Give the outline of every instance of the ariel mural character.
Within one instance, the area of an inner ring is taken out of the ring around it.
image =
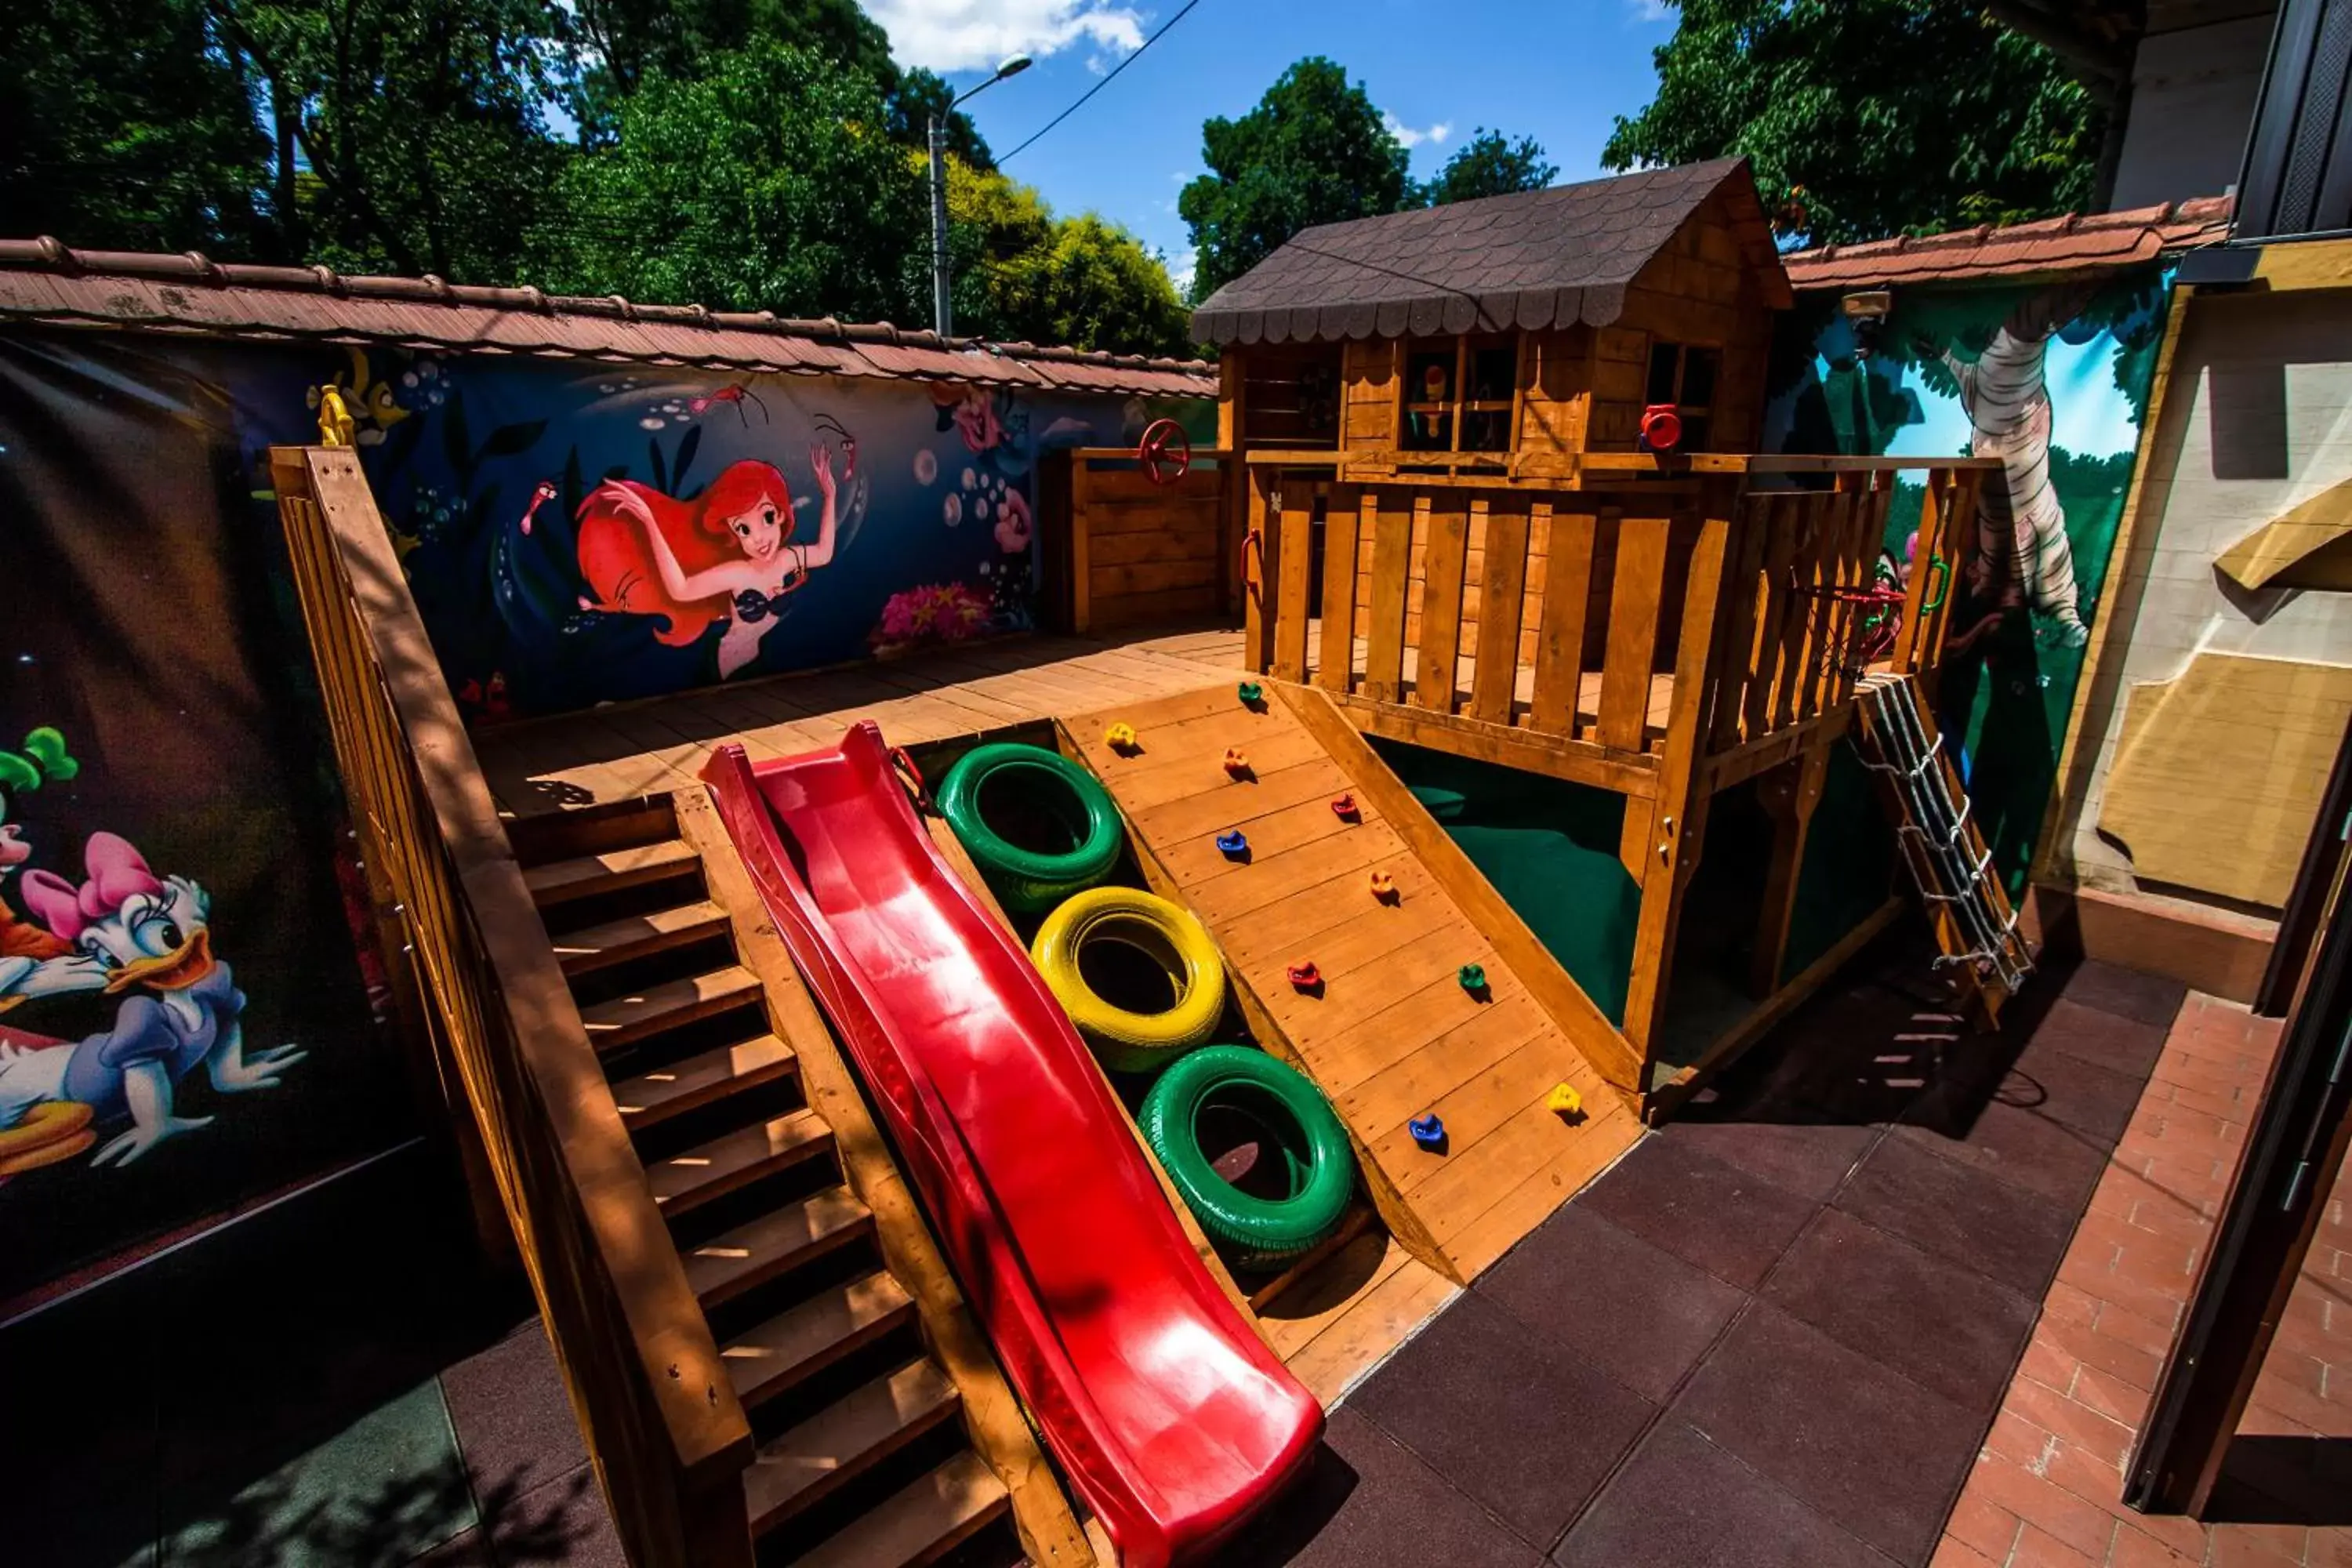
[[[595,595],[583,608],[661,618],[656,639],[672,647],[691,645],[715,625],[724,625],[716,654],[722,680],[748,666],[811,574],[835,560],[839,521],[832,449],[821,442],[811,447],[812,476],[823,507],[814,540],[795,542],[794,504],[782,472],[769,463],[744,459],[730,466],[696,499],[683,501],[633,480],[609,480],[590,492],[579,510],[578,547],[580,571]],[[845,439],[843,481],[855,474],[856,445]]]

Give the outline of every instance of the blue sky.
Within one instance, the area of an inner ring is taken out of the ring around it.
[[[1406,132],[1417,178],[1430,174],[1479,124],[1538,138],[1567,182],[1601,174],[1598,155],[1615,115],[1638,110],[1655,85],[1650,51],[1672,35],[1673,13],[1653,0],[1203,0],[1087,106],[1007,165],[1007,174],[1038,187],[1057,212],[1099,211],[1165,252],[1180,275],[1190,268],[1190,246],[1174,202],[1182,183],[1201,172],[1200,124],[1210,116],[1244,114],[1292,61],[1318,52],[1338,61]],[[1001,156],[1029,137],[1180,7],[1183,0],[865,0],[866,9],[888,28],[900,62],[942,69],[961,89],[984,79],[995,58],[1025,50],[1038,62],[1028,73],[995,85],[965,106]]]

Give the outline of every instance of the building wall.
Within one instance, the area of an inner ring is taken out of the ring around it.
[[[2150,6],[2149,30],[2139,45],[2134,69],[2132,103],[2111,208],[2121,210],[2227,192],[2238,179],[2277,10],[2273,0],[2159,0]]]
[[[2352,701],[2352,596],[2291,587],[2247,591],[2215,567],[2221,554],[2283,513],[2352,479],[2352,300],[2337,292],[2200,294],[2190,300],[2147,459],[2147,478],[2114,598],[2120,618],[2075,741],[2092,760],[2068,843],[2082,881],[2118,891],[2149,886],[2266,908],[2282,902]]]

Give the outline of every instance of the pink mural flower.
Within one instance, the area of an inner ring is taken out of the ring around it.
[[[1008,553],[1020,553],[1028,550],[1034,534],[1032,517],[1027,502],[1018,490],[1008,488],[1002,498],[993,533],[999,548]]]
[[[985,631],[991,614],[988,599],[971,586],[957,583],[919,585],[894,595],[887,603],[871,641],[878,647],[929,641],[954,643]]]

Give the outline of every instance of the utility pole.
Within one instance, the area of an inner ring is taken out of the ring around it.
[[[928,140],[932,224],[932,267],[934,289],[934,329],[941,338],[950,337],[953,331],[945,152],[948,117],[958,105],[999,81],[1030,68],[1032,58],[1017,54],[1004,60],[990,78],[953,100],[928,121]]]

